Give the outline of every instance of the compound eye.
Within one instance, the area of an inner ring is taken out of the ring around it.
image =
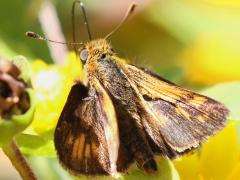
[[[88,57],[88,52],[86,48],[85,48],[81,50],[80,55],[80,59],[85,63]]]

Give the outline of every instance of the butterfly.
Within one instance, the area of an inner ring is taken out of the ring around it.
[[[119,172],[126,172],[129,168],[131,164],[136,163],[138,167],[149,174],[153,174],[157,172],[157,164],[155,160],[155,156],[162,156],[166,158],[173,159],[196,148],[209,137],[224,128],[229,111],[223,104],[203,95],[192,92],[164,79],[156,74],[146,69],[128,63],[123,59],[117,56],[108,40],[112,33],[110,33],[106,38],[94,40],[84,43],[78,52],[81,60],[84,65],[84,71],[87,78],[82,82],[76,82],[72,87],[56,127],[54,137],[55,147],[60,161],[62,165],[75,174],[92,175],[109,175],[114,176]],[[135,5],[132,5],[121,23],[113,32],[115,32],[133,11]],[[34,33],[28,33],[28,36],[41,40],[45,39]],[[74,1],[80,3],[86,21],[86,16],[82,1]],[[87,27],[90,40],[91,36],[87,21],[84,23]]]

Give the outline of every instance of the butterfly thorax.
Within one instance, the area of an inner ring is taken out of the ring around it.
[[[103,39],[98,39],[86,43],[84,47],[87,51],[88,55],[87,59],[84,65],[84,70],[88,79],[91,79],[91,76],[95,76],[97,70],[98,71],[99,69],[99,63],[107,59],[110,59],[114,61],[116,55],[113,51],[113,49],[109,42],[107,40]],[[101,69],[100,70],[101,72]]]

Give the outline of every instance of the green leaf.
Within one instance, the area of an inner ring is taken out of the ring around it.
[[[58,160],[52,158],[48,158],[37,156],[33,156],[28,159],[30,162],[31,166],[35,171],[36,175],[38,179],[46,180],[50,179],[51,180],[72,180],[77,179],[77,177],[73,178],[74,177],[65,170],[67,169],[63,169]],[[86,180],[88,179],[86,178],[85,178]],[[82,177],[81,180],[83,179]]]
[[[26,58],[24,56],[18,55],[19,56],[15,56],[12,60],[12,63],[16,65],[20,70],[21,74],[20,74],[19,78],[23,79],[26,83],[28,83],[30,78],[31,70],[30,64]]]
[[[22,152],[25,154],[37,156],[54,157],[56,157],[56,154],[53,142],[52,140],[47,140],[41,137],[36,135],[24,134],[18,134],[20,135],[16,136],[16,140],[20,148],[21,152]]]
[[[234,120],[240,120],[240,82],[233,82],[229,83],[219,84],[206,89],[202,91],[201,90],[201,94],[211,97],[221,102],[226,105],[229,110],[230,110],[230,114],[229,119]]]
[[[0,117],[0,130],[1,134],[0,139],[0,147],[5,144],[9,142],[15,135],[21,132],[28,127],[28,126],[31,122],[33,117],[35,106],[35,104],[34,93],[32,89],[26,89],[27,92],[29,96],[30,102],[30,107],[28,111],[24,114],[20,115],[11,115],[13,116],[9,119],[1,119]]]
[[[178,180],[180,179],[178,174],[172,162],[169,160],[161,158],[159,158],[158,161],[158,174],[154,175],[155,176],[150,176],[145,173],[142,171],[138,169],[133,171],[134,172],[130,172],[129,175],[124,175],[124,179],[127,180],[137,180],[135,179],[144,180]]]

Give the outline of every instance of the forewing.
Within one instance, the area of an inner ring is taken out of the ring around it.
[[[225,126],[226,118],[228,114],[228,111],[224,105],[208,97],[195,93],[189,91],[179,87],[172,83],[170,83],[157,75],[145,69],[140,69],[131,65],[125,65],[124,71],[135,86],[141,97],[143,109],[143,116],[142,120],[147,132],[150,136],[151,139],[159,148],[164,150],[164,143],[178,154],[196,147],[209,136],[213,135],[217,131],[221,130]],[[166,155],[174,157],[174,152],[165,152]]]
[[[68,98],[57,125],[55,132],[55,136],[54,140],[56,149],[61,163],[73,173],[89,175],[99,175],[106,174],[114,175],[116,172],[116,163],[118,155],[118,148],[119,144],[117,122],[114,108],[108,95],[97,80],[96,80],[90,88],[89,90],[84,86],[79,83],[73,86],[69,94]]]

